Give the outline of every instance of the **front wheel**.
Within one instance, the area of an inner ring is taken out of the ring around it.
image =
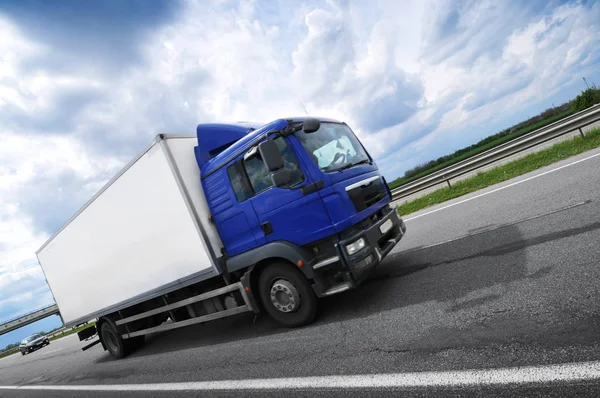
[[[259,286],[260,296],[265,309],[269,314],[273,318],[278,322],[289,327],[297,327],[309,324],[314,320],[317,310],[317,298],[308,281],[299,270],[287,264],[281,263],[274,263],[266,267],[261,273],[259,279]]]

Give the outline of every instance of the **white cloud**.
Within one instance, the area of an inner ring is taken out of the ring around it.
[[[45,279],[42,271],[37,265],[15,272],[0,274],[0,288],[4,294],[0,298],[0,322],[6,320],[22,315],[25,311],[29,312],[46,306],[53,303],[53,297],[45,282]]]
[[[35,252],[49,237],[48,228],[57,228],[75,208],[82,205],[122,163],[119,159],[94,156],[76,138],[53,135],[27,137],[13,133],[3,133],[0,148],[0,319],[15,311],[10,308],[33,309],[52,302],[43,274],[37,263]]]
[[[225,120],[229,121],[255,119],[264,120],[276,118],[291,110],[300,110],[289,81],[289,70],[284,53],[280,55],[282,46],[281,29],[258,21],[251,2],[244,2],[236,8],[207,7],[205,2],[190,2],[180,21],[159,31],[150,39],[145,52],[148,62],[144,76],[149,72],[151,79],[155,79],[165,93],[169,93],[179,106],[173,113],[191,112],[187,127],[193,129],[197,123],[207,120]]]
[[[4,318],[51,303],[52,299],[42,272],[37,263],[35,252],[50,235],[45,228],[47,220],[54,226],[63,221],[68,214],[61,210],[82,204],[98,187],[98,183],[104,179],[122,163],[121,159],[98,156],[73,135],[66,134],[75,132],[63,118],[78,118],[75,110],[66,106],[64,99],[74,92],[89,94],[90,89],[94,90],[99,84],[82,76],[75,76],[51,74],[41,69],[24,73],[20,67],[26,60],[45,54],[48,50],[44,45],[27,39],[20,30],[4,18],[0,19],[0,143],[0,318]],[[63,124],[71,130],[43,134],[37,129],[43,129],[59,115],[58,125]],[[62,176],[68,176],[67,185],[60,184]]]
[[[29,220],[18,215],[18,211],[15,204],[7,204],[0,200],[0,316],[0,321],[10,318],[20,312],[31,310],[53,302],[48,290],[45,284],[45,278],[33,255],[35,251],[43,242],[45,238],[44,234],[34,232],[35,229]],[[0,197],[4,197],[4,192],[0,191]]]
[[[358,131],[364,135],[401,123],[409,118],[416,111],[417,105],[422,96],[421,82],[419,77],[408,73],[398,63],[398,35],[403,33],[410,34],[409,30],[396,28],[394,22],[384,16],[372,26],[361,26],[363,10],[358,7],[328,2],[329,7],[316,9],[308,13],[305,18],[308,31],[306,38],[299,43],[292,55],[294,66],[293,76],[296,89],[313,112],[325,113],[344,119],[353,124]],[[382,3],[379,12],[389,6]],[[361,36],[367,31],[366,39]]]

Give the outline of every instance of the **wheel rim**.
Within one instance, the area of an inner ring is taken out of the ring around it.
[[[105,327],[103,328],[104,332],[104,337],[105,343],[112,352],[116,352],[120,349],[119,348],[118,342],[116,336],[113,332],[109,327]]]
[[[296,311],[300,305],[300,296],[296,288],[292,283],[285,279],[279,279],[274,281],[270,290],[270,298],[273,305],[277,310],[284,313],[288,313]]]

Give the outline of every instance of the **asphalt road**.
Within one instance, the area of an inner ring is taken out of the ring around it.
[[[150,336],[142,349],[124,360],[114,360],[98,346],[83,353],[75,336],[53,342],[50,346],[26,356],[16,355],[0,360],[0,385],[88,385],[162,383],[317,376],[449,371],[547,365],[600,360],[600,303],[600,155],[553,172],[548,171],[600,153],[592,151],[462,198],[405,217],[409,232],[363,287],[322,300],[319,319],[309,327],[292,330],[279,327],[265,316],[256,320],[249,314]],[[545,396],[600,395],[600,380],[572,383],[476,386],[349,389],[343,391],[300,389],[285,392],[285,396],[362,396],[372,393],[392,396],[402,393],[412,396],[512,396],[516,395]],[[0,396],[145,396],[149,393],[123,392],[13,391],[0,389]],[[284,390],[270,391],[203,392],[202,396],[281,396]],[[153,391],[151,396],[167,396],[187,393]]]

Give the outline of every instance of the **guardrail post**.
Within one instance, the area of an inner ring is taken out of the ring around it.
[[[584,134],[581,127],[579,128],[578,129],[580,134],[582,138],[585,138]]]
[[[449,178],[445,180],[450,190],[451,188],[452,190],[451,182],[450,184],[450,180]],[[445,175],[444,177],[446,177]]]

